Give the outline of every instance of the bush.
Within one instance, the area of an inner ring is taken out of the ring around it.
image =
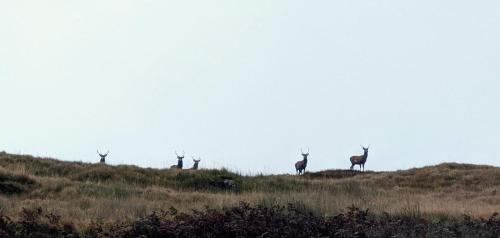
[[[224,190],[241,191],[242,178],[240,175],[230,172],[226,169],[216,170],[212,169],[212,170],[185,171],[182,171],[176,174],[174,178],[173,178],[175,186],[178,189],[212,190],[213,191]],[[229,185],[230,182],[233,185]]]
[[[73,224],[61,222],[61,217],[52,213],[45,213],[41,207],[34,209],[27,209],[23,208],[19,220],[15,221],[0,214],[0,237],[78,237],[78,233]]]

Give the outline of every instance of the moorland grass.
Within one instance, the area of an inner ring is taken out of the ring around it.
[[[496,192],[500,187],[500,168],[485,166],[450,163],[393,172],[372,172],[361,173],[342,170],[328,170],[297,176],[292,175],[246,176],[225,169],[175,170],[144,168],[128,165],[115,166],[77,162],[69,162],[23,155],[0,153],[0,210],[3,214],[15,217],[22,213],[22,208],[33,209],[39,207],[59,215],[76,226],[84,226],[92,221],[132,221],[151,212],[174,207],[180,212],[188,212],[194,209],[200,210],[208,206],[215,209],[236,206],[242,201],[255,205],[275,205],[298,204],[318,216],[333,216],[347,211],[347,208],[353,205],[362,209],[368,209],[376,215],[390,214],[405,217],[424,217],[430,219],[439,219],[443,217],[460,217],[465,214],[475,217],[487,217],[496,211],[500,211],[500,194]],[[232,180],[235,184],[232,188],[224,187],[223,180]]]

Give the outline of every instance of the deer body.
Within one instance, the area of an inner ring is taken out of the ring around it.
[[[302,152],[303,160],[299,161],[295,163],[296,173],[299,175],[303,174],[305,171],[307,165],[309,153],[309,149],[307,153],[304,153],[301,151]]]
[[[366,162],[368,155],[368,151],[369,147],[367,148],[366,148],[362,146],[363,150],[364,150],[364,154],[360,156],[354,156],[350,157],[351,165],[350,169],[353,170],[355,165],[358,164],[360,167],[360,172],[362,168],[363,172],[364,170],[364,165]]]

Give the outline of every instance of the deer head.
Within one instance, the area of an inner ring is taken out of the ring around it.
[[[197,161],[196,159],[193,155],[192,159],[193,157],[194,166],[193,164],[193,169],[198,169],[199,162],[201,161],[201,157],[197,158],[199,159]]]
[[[308,147],[307,153],[304,153],[302,149],[301,148],[301,153],[304,159],[304,160],[308,160],[307,159],[309,155],[309,149]]]
[[[368,153],[368,152],[370,145],[367,147],[366,148],[362,145],[360,145],[364,151],[365,154]]]
[[[197,164],[201,161],[201,157],[197,158],[199,159],[197,161],[196,159],[193,155],[192,159],[193,157],[193,161],[196,165]]]
[[[103,163],[105,162],[105,158],[108,156],[109,152],[109,149],[106,154],[102,154],[98,151],[100,150],[97,150],[98,155],[101,157],[100,162]]]

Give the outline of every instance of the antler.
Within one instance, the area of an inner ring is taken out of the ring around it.
[[[100,156],[101,155],[107,156],[108,155],[110,151],[108,150],[106,154],[101,154],[97,148],[97,152]]]
[[[179,157],[185,157],[185,152],[184,150],[182,156],[180,156],[177,152],[176,150],[175,152],[176,156]]]
[[[371,145],[370,143],[369,146],[365,149],[369,149]],[[359,145],[364,149],[366,148],[362,145]]]

